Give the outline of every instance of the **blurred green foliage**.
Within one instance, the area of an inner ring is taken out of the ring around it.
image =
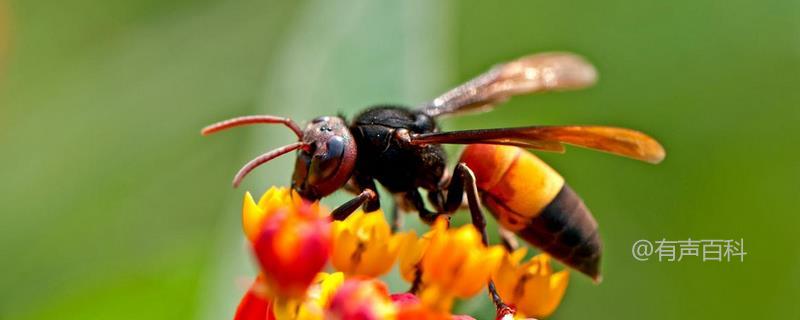
[[[800,3],[790,0],[641,2],[628,0],[556,2],[532,1],[479,2],[297,1],[29,1],[8,2],[11,45],[0,95],[0,319],[216,319],[229,317],[252,271],[239,229],[238,212],[243,190],[230,190],[228,182],[237,167],[261,151],[291,140],[291,134],[282,128],[247,129],[202,139],[197,130],[207,123],[243,113],[275,113],[303,120],[319,114],[352,113],[373,103],[419,103],[485,70],[492,64],[533,52],[563,49],[583,54],[597,65],[602,81],[586,91],[516,98],[493,113],[444,121],[446,129],[549,124],[611,124],[641,129],[660,139],[668,150],[667,160],[658,167],[571,147],[566,155],[542,154],[584,198],[598,219],[605,244],[604,281],[599,287],[576,273],[555,319],[622,318],[797,318],[800,314],[800,249],[795,245],[800,169],[797,159],[800,135],[794,130],[800,118]],[[639,262],[630,257],[630,246],[638,239],[744,239],[747,255],[743,263]],[[241,188],[259,192],[269,185],[287,183],[292,160],[288,157],[262,168]],[[481,297],[460,305],[461,310],[491,315],[486,299]],[[327,201],[331,206],[345,198],[340,194]]]

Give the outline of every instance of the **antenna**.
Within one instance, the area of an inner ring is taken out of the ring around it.
[[[243,116],[230,119],[215,123],[206,127],[201,130],[201,134],[205,136],[216,132],[235,127],[253,124],[282,124],[286,126],[294,132],[298,139],[302,139],[303,133],[299,126],[292,120],[288,118],[280,117],[269,115],[254,115],[250,116]]]
[[[270,151],[263,154],[255,158],[243,166],[238,172],[235,176],[233,180],[233,187],[235,188],[239,186],[244,177],[254,169],[259,166],[269,161],[282,155],[297,149],[308,147],[308,144],[301,142],[296,142]]]

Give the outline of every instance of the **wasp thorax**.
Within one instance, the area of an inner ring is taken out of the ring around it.
[[[316,200],[332,193],[344,185],[350,177],[356,160],[356,144],[344,120],[340,117],[328,116],[324,116],[313,119],[304,129],[302,140],[306,146],[298,151],[292,182],[293,188],[302,196],[307,199]]]

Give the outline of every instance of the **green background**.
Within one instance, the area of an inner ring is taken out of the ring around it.
[[[10,43],[0,82],[0,319],[228,319],[253,272],[238,222],[243,190],[263,191],[268,185],[288,183],[292,159],[288,156],[259,169],[238,191],[229,187],[230,178],[240,165],[263,151],[292,140],[289,130],[275,127],[249,128],[202,139],[197,131],[210,122],[241,114],[272,113],[304,120],[319,114],[352,113],[373,103],[418,104],[487,69],[493,64],[538,51],[565,50],[585,55],[600,71],[600,83],[587,91],[519,97],[491,113],[443,121],[444,128],[480,128],[542,124],[609,124],[642,129],[661,140],[669,154],[658,167],[571,147],[566,155],[542,154],[583,197],[599,221],[605,246],[603,283],[597,286],[576,272],[554,319],[800,318],[800,251],[796,243],[800,181],[798,120],[800,108],[800,2],[787,0],[749,1],[678,0],[674,1],[423,1],[188,1],[15,0],[5,3],[0,38]],[[638,262],[631,257],[631,244],[640,239],[745,239],[745,262]],[[458,309],[489,319],[492,311],[483,297],[460,304]],[[346,198],[339,194],[325,201],[331,206]]]

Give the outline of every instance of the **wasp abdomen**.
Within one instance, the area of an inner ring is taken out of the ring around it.
[[[526,227],[516,233],[521,237],[557,258],[566,264],[588,275],[594,279],[599,281],[599,263],[601,252],[601,242],[598,234],[597,223],[579,197],[566,183],[556,197],[539,215],[530,220]]]
[[[517,147],[490,145],[469,145],[463,152],[461,160],[475,172],[477,184],[485,204],[502,226],[514,232],[523,239],[571,267],[597,280],[600,276],[599,267],[601,252],[601,243],[597,229],[597,223],[579,196],[568,186],[557,172],[533,154]]]

